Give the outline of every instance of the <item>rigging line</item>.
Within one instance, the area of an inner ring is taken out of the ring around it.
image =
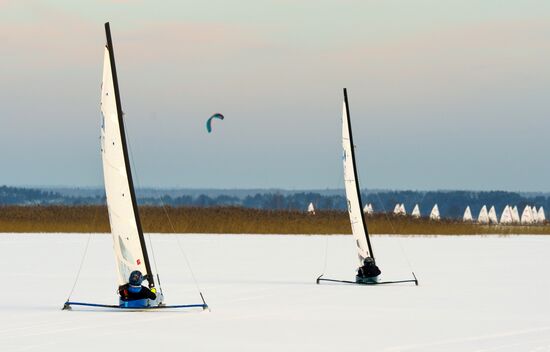
[[[328,265],[328,253],[329,236],[331,236],[327,234],[326,236],[325,234],[325,243],[324,258],[324,262],[323,266],[322,273],[325,273],[326,269]],[[340,178],[339,185],[345,184],[346,179],[345,181],[343,174],[341,172],[339,178]],[[344,189],[344,196],[347,200],[347,196],[345,194],[345,187]],[[347,207],[346,205],[346,213],[348,212]],[[334,188],[339,188],[337,187],[336,187]]]
[[[70,299],[75,289],[82,269],[86,258],[90,242],[91,242],[92,233],[89,233],[85,248],[80,263],[75,279],[69,294],[66,301],[70,301]]]
[[[323,268],[321,272],[324,274],[326,270],[328,262],[328,239],[330,235],[326,234],[325,235],[325,242],[324,259],[324,263]]]
[[[382,207],[383,213],[385,216],[392,229],[394,235],[397,235],[397,232],[390,218],[389,217],[388,213],[379,195],[376,191],[376,195]],[[401,240],[401,236],[396,236],[398,237],[398,241],[397,241],[399,245],[406,262],[407,262],[408,266],[411,271],[413,271],[412,265],[404,248]]]
[[[202,293],[197,280],[191,266],[187,256],[180,242],[179,237],[175,235],[176,231],[168,214],[162,197],[160,197],[160,202],[163,209],[166,215],[174,236],[175,236],[179,248],[185,260],[188,267],[197,290],[204,302],[204,300]],[[139,176],[136,170],[136,165],[134,161],[132,149],[130,139],[126,138],[134,172],[136,176],[136,181],[138,185],[140,185]],[[155,253],[150,234],[147,234],[151,248],[151,252],[153,260],[154,267],[158,278],[158,268]],[[159,289],[162,293],[162,287],[159,280]],[[126,133],[128,133],[126,128]]]
[[[397,235],[397,232],[390,218],[389,217],[387,212],[378,192],[376,192],[376,195],[378,199],[379,200],[383,210],[383,212],[394,234]],[[401,238],[399,235],[397,240],[404,258],[410,270],[413,271],[412,265],[409,259],[407,254],[404,249]],[[357,178],[360,179],[359,172],[356,168]],[[354,145],[352,147],[356,149],[358,148]],[[359,211],[364,212],[364,208]],[[359,197],[361,197],[361,194],[359,194]]]
[[[178,246],[186,262],[188,268],[190,272],[196,288],[199,293],[200,294],[202,299],[204,300],[201,289],[199,285],[189,260],[185,252],[181,243],[180,242],[179,236],[177,236],[175,228],[165,206],[164,202],[161,197],[160,199],[161,205],[166,216],[168,220],[170,227],[172,231],[172,235],[175,236]]]
[[[187,256],[183,248],[177,235],[171,219],[168,214],[162,197],[159,198],[159,199],[164,212],[167,218],[171,228],[172,234],[176,237],[176,241],[180,250],[183,255],[192,277],[196,288],[204,302],[204,298],[202,298],[202,293],[197,280],[191,266]],[[132,149],[130,139],[126,138],[128,146],[130,157],[132,161],[132,165],[134,169],[134,173],[136,176],[136,181],[138,185],[140,184],[139,180],[139,176],[136,170],[136,165],[134,161]],[[147,234],[151,248],[151,252],[153,260],[154,266],[158,277],[158,268],[155,253],[150,234]],[[162,293],[162,289],[159,278],[159,288]]]
[[[155,271],[157,275],[157,281],[159,286],[159,290],[161,291],[162,294],[162,285],[161,285],[159,276],[155,253],[154,248],[152,241],[151,236],[148,232],[147,235],[147,236],[151,250],[153,260]],[[153,275],[153,273],[150,274]]]
[[[138,187],[142,187],[140,182],[136,164],[134,160],[133,153],[130,140],[128,137],[128,127],[126,124],[125,134],[126,132],[126,139],[128,147],[130,157],[131,161],[131,166],[133,169],[133,173],[135,177]],[[154,248],[151,237],[150,233],[146,233],[151,251],[153,261],[154,269],[157,275],[157,278],[159,278],[159,273]],[[162,287],[159,279],[158,281],[159,289],[162,294]],[[149,274],[154,275],[153,272]],[[137,195],[136,197],[136,203],[137,201]]]
[[[87,240],[83,255],[82,256],[77,273],[75,280],[68,296],[67,301],[69,301],[75,289],[82,269],[86,258],[93,233],[92,231],[89,232]],[[95,210],[93,219],[92,220],[92,228],[95,223],[96,223],[98,211],[99,211],[99,205]]]
[[[422,203],[427,194],[427,192],[425,191],[422,192],[422,198],[421,196],[420,202],[416,203],[420,206],[418,207],[422,206]]]

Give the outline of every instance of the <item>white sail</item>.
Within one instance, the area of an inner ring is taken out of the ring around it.
[[[524,224],[532,224],[533,222],[533,218],[532,209],[531,207],[527,205],[524,209],[521,216],[521,223]]]
[[[539,222],[538,215],[538,211],[535,205],[534,207],[533,205],[532,209],[533,223],[537,223]]]
[[[489,222],[492,224],[498,224],[498,219],[496,213],[495,207],[493,206],[492,205],[488,213]]]
[[[373,207],[371,203],[368,203],[364,208],[364,213],[365,213],[369,215],[373,214]]]
[[[518,209],[517,206],[514,206],[511,211],[512,215],[512,222],[517,224],[521,222]]]
[[[406,211],[405,207],[403,203],[397,203],[394,208],[393,214],[394,213],[396,215],[406,215]]]
[[[412,217],[416,218],[420,218],[421,217],[420,208],[419,210],[419,206],[417,203],[413,209],[412,214],[411,212]]]
[[[483,205],[483,206],[478,216],[477,222],[481,224],[488,224],[489,222],[489,220],[488,213],[486,205]]]
[[[538,209],[538,219],[540,223],[544,223],[546,220],[544,209],[542,206]]]
[[[500,220],[500,224],[505,225],[513,223],[512,210],[512,208],[508,205],[506,205],[501,215]]]
[[[440,220],[440,215],[439,211],[438,206],[439,205],[435,204],[431,211],[430,215],[430,219],[433,220]]]
[[[101,99],[101,109],[103,116],[101,143],[103,166],[105,188],[111,231],[113,237],[116,262],[118,283],[121,285],[127,283],[129,275],[133,270],[140,270],[144,275],[149,274],[146,269],[144,257],[144,251],[141,246],[136,215],[134,211],[129,180],[126,169],[128,162],[125,157],[121,128],[119,120],[109,53],[107,46],[104,53],[104,63]]]
[[[394,208],[393,212],[395,215],[399,215],[400,213],[400,203],[397,203]]]
[[[314,206],[312,202],[310,202],[307,208],[307,212],[310,214],[315,215],[315,210]]]
[[[472,222],[473,220],[473,219],[470,207],[468,205],[467,208],[465,210],[463,217],[463,221],[466,222]]]
[[[364,220],[359,190],[358,181],[356,178],[357,173],[355,168],[354,153],[352,142],[351,130],[348,121],[348,115],[347,98],[345,98],[343,103],[342,124],[343,167],[344,171],[344,179],[348,211],[353,235],[357,246],[359,263],[362,265],[365,258],[373,256],[370,252],[367,237],[368,236]]]

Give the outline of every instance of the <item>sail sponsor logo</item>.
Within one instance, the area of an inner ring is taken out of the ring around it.
[[[141,260],[139,259],[138,258],[136,262],[138,266],[139,265],[141,264]]]

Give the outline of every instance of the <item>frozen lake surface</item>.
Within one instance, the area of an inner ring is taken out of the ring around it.
[[[147,312],[95,311],[60,311],[72,287],[88,237],[81,234],[40,235],[2,234],[0,238],[0,263],[4,283],[0,303],[0,351],[263,351],[550,351],[550,236],[476,237],[400,237],[373,236],[373,248],[385,280],[410,278],[411,267],[416,273],[421,285],[365,286],[328,284],[314,285],[315,279],[325,268],[325,247],[327,254],[325,276],[353,280],[356,261],[352,236],[185,235],[179,236],[211,311]],[[86,261],[71,300],[116,304],[116,282],[111,237],[107,235],[92,235]],[[174,235],[151,235],[167,304],[201,303],[198,293]]]

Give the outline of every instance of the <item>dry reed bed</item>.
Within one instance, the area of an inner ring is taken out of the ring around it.
[[[190,207],[166,207],[142,206],[140,212],[144,231],[154,233],[229,233],[268,234],[349,234],[351,230],[347,213],[340,211],[319,211],[315,216],[297,211],[276,211],[252,209],[237,207],[194,208]],[[106,206],[0,206],[0,232],[8,233],[89,232],[110,232]],[[424,218],[414,219],[410,217],[378,214],[368,217],[368,225],[370,232],[375,234],[426,235],[517,234],[550,234],[550,225],[524,226],[502,226],[470,224],[451,220],[433,221]]]

